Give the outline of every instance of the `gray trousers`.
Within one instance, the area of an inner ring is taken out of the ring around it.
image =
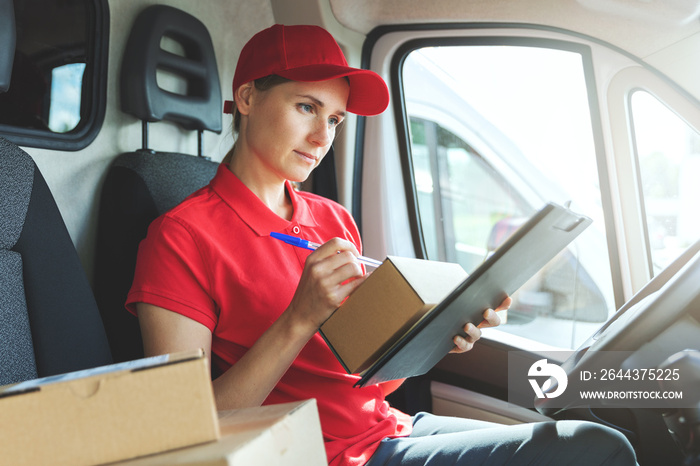
[[[587,421],[558,421],[524,424],[509,426],[467,419],[432,415],[425,413],[420,413],[413,417],[413,433],[406,438],[384,439],[366,466],[400,466],[487,465],[636,465],[635,453],[625,436],[613,429]]]

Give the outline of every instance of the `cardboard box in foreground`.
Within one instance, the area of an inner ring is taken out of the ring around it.
[[[219,412],[221,437],[218,441],[119,463],[120,466],[163,466],[176,464],[185,465],[202,465],[301,466],[320,466],[327,465],[327,461],[316,403],[314,399],[304,401]]]
[[[3,427],[0,443],[3,464],[22,465],[91,465],[121,460],[215,440],[219,437],[218,421],[213,396],[207,359],[200,350],[145,359],[25,382],[0,388],[0,423]]]
[[[390,256],[367,279],[332,315],[321,327],[321,332],[331,348],[349,373],[358,373],[364,370],[388,349],[394,341],[402,335],[424,315],[439,303],[468,276],[459,264]]]

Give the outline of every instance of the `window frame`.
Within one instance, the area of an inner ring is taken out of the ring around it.
[[[649,227],[648,204],[647,196],[644,191],[644,185],[637,134],[637,126],[635,122],[632,98],[637,93],[644,93],[655,99],[661,105],[662,105],[679,120],[684,122],[688,128],[694,130],[700,138],[700,129],[685,118],[683,114],[679,112],[677,108],[670,104],[651,89],[640,85],[631,88],[625,95],[625,105],[627,110],[628,124],[630,140],[630,148],[634,173],[634,178],[637,189],[637,193],[640,210],[640,227],[642,232],[644,249],[646,254],[646,262],[648,277],[653,278],[663,271],[665,266],[657,272],[654,265],[654,252],[651,243],[652,243],[651,234]],[[685,97],[699,104],[696,99],[686,95]]]
[[[626,244],[622,245],[622,252],[629,272],[629,280],[625,284],[628,298],[644,286],[654,276],[645,204],[641,184],[641,175],[638,163],[638,153],[631,112],[631,97],[637,90],[649,93],[682,119],[691,127],[700,133],[700,101],[658,70],[636,60],[640,67],[629,67],[621,70],[612,77],[608,86],[608,106],[609,118],[617,123],[624,122],[628,128],[627,134],[613,138],[614,159],[615,169],[619,172],[627,172],[633,175],[620,190],[634,195],[620,199],[620,217],[618,221],[622,230],[639,232],[637,236],[625,236]]]
[[[65,133],[58,133],[47,130],[20,127],[9,125],[0,124],[0,135],[14,143],[20,146],[66,151],[78,151],[85,148],[93,142],[100,130],[104,121],[106,109],[109,31],[109,9],[107,0],[91,0],[95,11],[88,11],[86,22],[93,25],[92,36],[87,38],[87,52],[95,59],[92,67],[86,66],[83,80],[91,82],[89,92],[82,91],[81,107],[89,109],[84,117],[74,129]]]

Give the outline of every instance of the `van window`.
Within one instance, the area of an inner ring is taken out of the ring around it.
[[[107,24],[107,6],[104,0],[79,0],[67,2],[60,0],[15,0],[16,46],[12,77],[8,91],[0,96],[0,134],[21,145],[69,150],[78,150],[88,145],[95,137],[103,120],[105,103]]]
[[[697,201],[700,197],[700,145],[700,137],[696,131],[655,97],[644,91],[635,91],[630,98],[635,143],[646,222],[647,243],[654,275],[660,271],[700,237],[700,217],[697,213]]]
[[[603,215],[589,100],[584,70],[584,57],[581,52],[540,46],[484,45],[483,41],[477,45],[433,45],[414,48],[406,54],[400,70],[409,130],[409,163],[416,200],[417,220],[426,258],[460,263],[468,273],[476,267],[534,212],[550,201],[571,206],[573,210],[593,218],[594,222],[572,245],[515,294],[504,331],[560,348],[576,348],[615,311],[615,306]]]
[[[495,220],[502,220],[504,226],[509,219],[522,219],[533,211],[519,194],[510,187],[506,179],[501,175],[477,152],[458,136],[432,121],[411,117],[413,161],[419,210],[428,257],[437,260],[460,263],[466,270],[471,270],[479,265],[496,244],[489,245]],[[491,243],[499,242],[505,235],[492,238]]]

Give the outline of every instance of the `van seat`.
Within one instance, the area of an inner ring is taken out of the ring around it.
[[[41,173],[30,156],[16,145],[0,137],[0,291],[0,385],[110,364],[112,360],[97,305],[80,260],[51,193]]]
[[[0,386],[17,382],[110,364],[112,360],[106,336],[93,294],[73,243],[50,190],[33,159],[17,145],[0,137]],[[13,0],[0,0],[0,93],[9,89],[16,43]]]
[[[99,213],[94,288],[114,358],[118,362],[135,359],[144,356],[138,320],[124,309],[124,305],[134,274],[138,244],[145,237],[149,224],[158,216],[178,204],[188,195],[207,184],[215,174],[218,164],[203,156],[202,135],[204,130],[220,133],[222,128],[222,102],[219,78],[212,42],[205,25],[186,12],[164,5],[154,5],[144,9],[134,22],[122,61],[121,80],[121,102],[122,110],[140,119],[143,127],[143,148],[117,156],[109,170],[103,187]],[[185,129],[198,131],[198,155],[159,152],[150,148],[148,142],[148,124],[167,120]],[[161,89],[157,83],[157,71],[166,70],[186,83],[186,94],[180,94]],[[179,43],[185,56],[162,49],[161,44],[164,37]]]

